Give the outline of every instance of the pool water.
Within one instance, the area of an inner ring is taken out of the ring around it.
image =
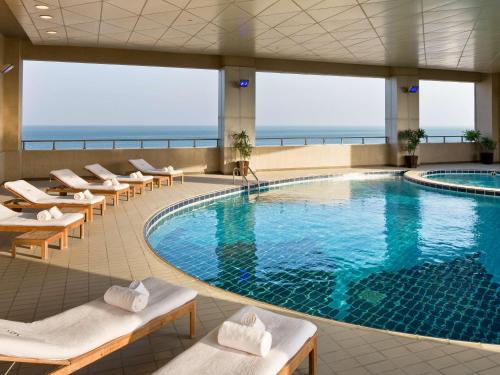
[[[154,250],[164,259],[185,272],[212,285],[252,298],[305,313],[371,327],[430,336],[500,344],[500,252],[498,246],[498,222],[500,218],[500,203],[499,199],[433,190],[392,177],[367,180],[337,180],[291,185],[253,195],[232,196],[201,206],[184,210],[167,218],[152,230],[148,239]]]
[[[488,188],[495,188],[500,189],[500,174],[493,175],[490,173],[449,173],[445,174],[435,174],[427,175],[426,178],[443,182],[462,185],[472,186],[476,186]]]

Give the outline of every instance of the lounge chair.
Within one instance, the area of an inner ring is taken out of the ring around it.
[[[47,192],[55,192],[62,194],[80,192],[88,189],[91,193],[111,197],[115,206],[118,206],[120,195],[125,195],[127,200],[130,198],[130,185],[122,183],[116,186],[107,186],[100,183],[89,183],[68,169],[62,169],[60,170],[55,170],[50,172],[51,177],[52,177],[63,184],[62,186],[55,187],[47,189]]]
[[[22,213],[16,212],[0,204],[0,231],[13,232],[44,231],[60,231],[64,233],[63,240],[63,248],[67,248],[69,231],[78,227],[80,228],[79,235],[80,239],[84,237],[84,215],[80,213],[65,213],[60,219],[42,220],[37,220],[36,214],[30,213]]]
[[[182,170],[176,170],[172,173],[164,170],[165,169],[158,169],[154,167],[143,159],[130,159],[129,162],[135,168],[145,174],[154,176],[156,182],[159,188],[163,180],[167,181],[167,185],[172,185],[174,177],[181,177],[181,183],[184,183],[184,175]]]
[[[316,375],[317,361],[317,345],[316,326],[306,320],[288,317],[254,307],[248,306],[240,310],[228,320],[240,322],[242,315],[246,312],[252,311],[256,313],[272,335],[272,346],[270,351],[264,358],[218,345],[217,338],[218,328],[212,330],[209,334],[154,373],[154,375],[205,374],[230,375],[239,374],[279,375],[292,374],[305,358],[309,356],[309,375]]]
[[[45,319],[31,323],[25,323],[6,320],[0,320],[0,361],[21,362],[55,365],[59,366],[50,374],[69,374],[145,336],[180,317],[190,314],[190,336],[193,337],[195,332],[195,303],[196,291],[176,286],[155,278],[148,278],[142,281],[150,293],[147,307],[142,311],[135,313],[107,304],[102,297],[82,305]]]
[[[2,203],[7,207],[16,210],[28,208],[37,208],[44,209],[56,206],[62,209],[67,208],[73,209],[74,208],[84,210],[87,221],[93,221],[93,209],[98,208],[102,215],[104,212],[106,204],[104,196],[95,196],[91,199],[76,200],[71,197],[57,196],[53,196],[48,194],[34,186],[24,180],[9,181],[4,184],[5,189],[18,198],[10,200]]]
[[[132,186],[131,192],[134,196],[137,187],[139,193],[141,193],[149,184],[150,190],[153,190],[154,178],[153,176],[145,176],[138,178],[133,178],[129,176],[117,175],[114,174],[99,164],[92,164],[85,166],[85,169],[92,173],[94,175],[101,180],[111,180],[115,178],[121,183],[126,183]]]

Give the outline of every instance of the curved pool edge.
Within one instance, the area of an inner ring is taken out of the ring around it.
[[[164,219],[173,214],[188,207],[210,202],[246,192],[249,188],[250,192],[258,190],[257,183],[248,186],[238,186],[219,190],[179,200],[158,210],[146,219],[143,229],[143,238],[147,245],[148,250],[162,263],[167,265],[176,271],[209,289],[225,294],[235,299],[237,303],[248,303],[307,318],[335,324],[337,326],[375,333],[382,333],[397,337],[421,341],[431,342],[448,345],[455,345],[463,347],[500,353],[500,345],[487,343],[466,341],[442,338],[401,332],[359,325],[309,314],[287,308],[241,295],[210,284],[180,269],[160,256],[149,242],[148,235],[152,229]],[[388,170],[386,171],[364,172],[343,172],[325,175],[308,176],[264,181],[260,183],[260,188],[276,187],[313,181],[329,180],[350,175],[362,175],[399,176],[414,182],[405,175],[409,172],[418,172],[405,170]]]
[[[412,170],[406,171],[403,175],[404,179],[413,183],[424,186],[447,191],[469,194],[489,196],[492,197],[500,197],[500,189],[470,185],[456,184],[430,179],[426,177],[437,174],[483,174],[500,173],[500,169],[429,169],[427,170]]]

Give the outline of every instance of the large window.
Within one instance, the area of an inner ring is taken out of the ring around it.
[[[322,143],[325,136],[326,143],[379,143],[384,143],[385,127],[385,80],[378,78],[272,73],[258,72],[256,79],[256,128],[258,140],[257,145],[277,144],[281,139],[267,140],[263,137],[284,137],[283,144],[297,144],[304,143],[306,137],[312,137],[307,140],[308,144]],[[363,137],[379,137],[361,139]]]
[[[433,136],[461,136],[464,130],[474,128],[474,83],[465,82],[431,81],[421,80],[419,84],[420,88],[419,103],[420,107],[419,111],[420,127],[426,130],[427,134]],[[435,138],[434,141],[442,142],[442,139]],[[454,141],[451,137],[448,141]],[[458,137],[454,140],[460,140]]]
[[[23,140],[62,139],[97,139],[192,138],[217,138],[218,108],[218,70],[168,68],[118,65],[24,61],[23,98]],[[112,147],[111,142],[86,142],[85,148],[103,148]],[[56,148],[82,148],[82,142],[58,142]],[[142,143],[142,147],[166,147],[168,142],[151,141]],[[115,147],[139,147],[140,142],[127,141],[115,143]],[[50,142],[28,144],[32,148],[42,148],[53,147]],[[171,142],[170,147],[192,146],[192,141],[178,142]],[[216,141],[198,141],[199,146],[216,145]]]

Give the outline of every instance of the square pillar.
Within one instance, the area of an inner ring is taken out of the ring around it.
[[[226,66],[220,71],[219,80],[219,122],[218,127],[220,143],[220,171],[225,174],[231,174],[234,167],[237,155],[236,151],[232,147],[232,135],[241,131],[246,130],[252,144],[255,145],[255,85],[256,69],[251,67]],[[241,79],[249,80],[249,85],[246,87],[240,87],[239,83]]]
[[[407,88],[414,85],[418,86],[419,82],[418,76],[416,75],[408,75],[394,76],[386,79],[386,88],[385,93],[386,97],[385,104],[386,108],[385,133],[388,138],[389,148],[389,164],[395,166],[400,166],[404,164],[404,156],[406,153],[400,147],[398,140],[398,135],[400,131],[408,129],[419,129],[419,92],[413,93],[404,92]]]
[[[498,151],[500,140],[500,73],[493,74],[485,74],[480,82],[475,82],[475,128],[480,131],[483,136],[486,136],[491,138],[497,142],[497,152],[495,152],[495,161],[499,161],[500,157]]]
[[[21,39],[2,38],[0,45],[2,51],[0,54],[0,64],[13,64],[14,68],[9,72],[0,76],[0,108],[0,123],[1,127],[0,134],[0,180],[7,180],[21,178],[21,143],[22,121],[22,76]]]

